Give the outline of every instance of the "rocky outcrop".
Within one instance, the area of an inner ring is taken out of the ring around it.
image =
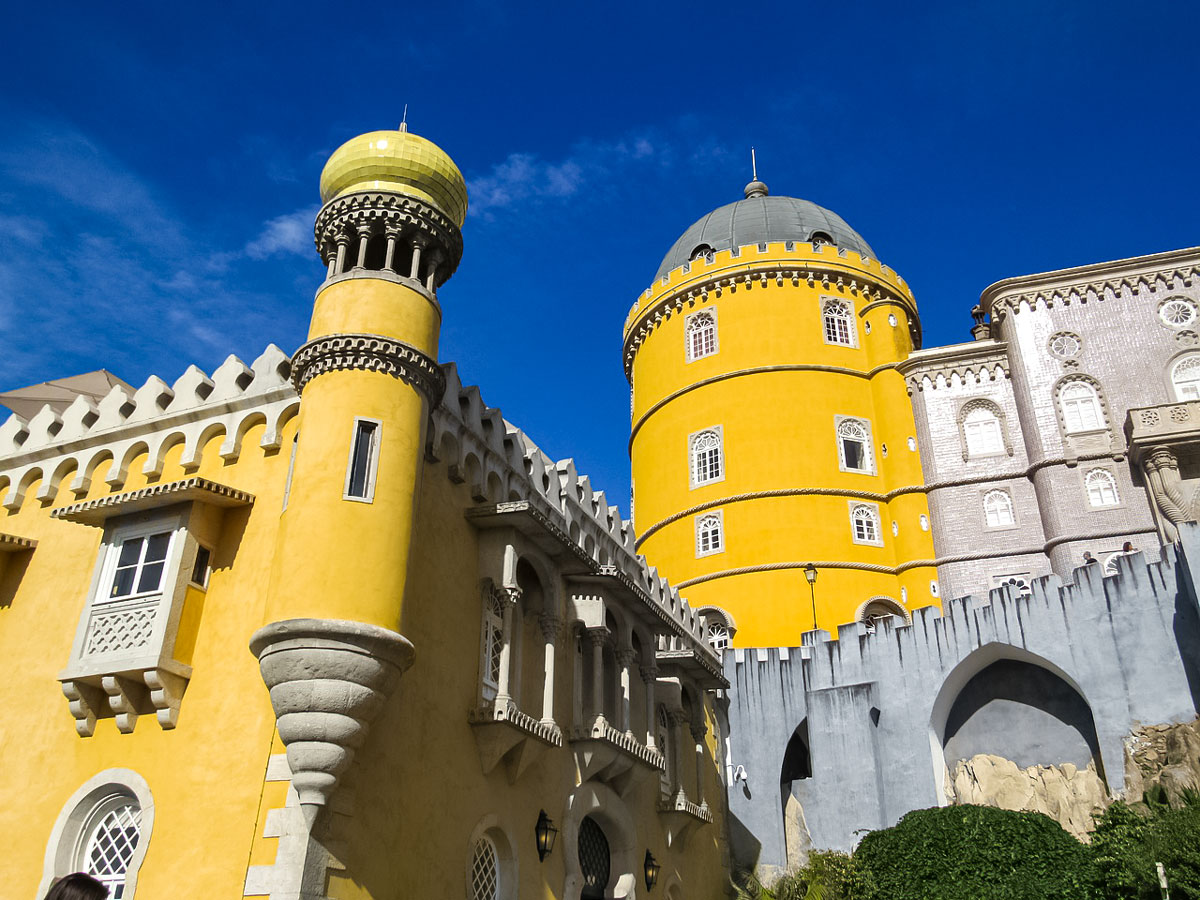
[[[1144,726],[1133,731],[1125,740],[1126,798],[1135,803],[1149,793],[1165,792],[1166,798],[1172,803],[1179,803],[1184,790],[1200,790],[1200,719],[1185,723]]]
[[[960,760],[950,774],[949,795],[953,803],[992,806],[1010,810],[1040,812],[1058,821],[1064,829],[1082,840],[1088,840],[1093,826],[1093,815],[1102,811],[1110,802],[1107,790],[1092,761],[1084,770],[1070,763],[1022,768],[1009,759],[980,753],[968,760]]]

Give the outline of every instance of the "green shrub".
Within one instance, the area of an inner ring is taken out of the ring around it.
[[[1136,808],[1118,801],[1097,819],[1091,846],[1097,895],[1108,900],[1158,900],[1161,896],[1155,864],[1162,861],[1168,876],[1171,900],[1200,900],[1200,800],[1192,793],[1185,796],[1182,807],[1172,809],[1162,798],[1150,797]]]
[[[895,827],[866,834],[854,855],[853,900],[1061,900],[1092,900],[1094,881],[1088,849],[1053,820],[1041,814],[975,806],[954,806],[908,812]]]

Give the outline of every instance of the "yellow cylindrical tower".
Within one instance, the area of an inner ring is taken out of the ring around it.
[[[824,629],[885,612],[907,617],[910,610],[939,602],[912,406],[897,366],[920,341],[920,326],[914,299],[903,279],[878,261],[865,241],[836,214],[801,199],[769,196],[764,183],[748,184],[745,199],[713,211],[687,230],[666,256],[652,286],[635,303],[624,329],[624,363],[632,390],[631,459],[639,550],[684,593],[693,608],[719,607],[736,627],[735,646],[793,645],[814,624]],[[816,580],[811,589],[804,568],[815,565]]]
[[[467,209],[466,185],[456,165],[435,144],[402,129],[372,132],[348,141],[331,156],[321,175],[322,208],[316,219],[316,243],[328,273],[317,293],[307,342],[292,357],[292,380],[301,397],[298,428],[272,568],[265,625],[250,640],[270,694],[295,787],[310,824],[315,821],[365,737],[367,727],[413,658],[414,648],[404,636],[404,599],[429,410],[440,401],[446,383],[436,360],[441,313],[435,290],[451,276],[462,254],[461,228]]]

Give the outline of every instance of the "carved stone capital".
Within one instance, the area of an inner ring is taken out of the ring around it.
[[[445,390],[445,376],[436,360],[405,343],[378,335],[366,334],[336,334],[310,341],[299,348],[292,359],[292,381],[297,393],[302,393],[304,386],[314,378],[327,372],[342,370],[367,370],[388,374],[410,384],[425,396],[432,408],[439,403]]]
[[[637,653],[630,647],[625,647],[617,650],[614,655],[617,662],[622,668],[630,668],[637,658]]]
[[[543,637],[547,641],[552,641],[556,640],[560,632],[562,625],[562,620],[555,616],[548,614],[543,614],[539,616],[539,623]]]
[[[1178,461],[1175,453],[1167,447],[1155,447],[1143,456],[1142,464],[1147,471],[1173,470],[1178,468]]]
[[[659,674],[659,669],[654,665],[644,665],[639,667],[640,674],[643,681],[648,684],[654,682],[657,678]]]
[[[597,628],[590,628],[585,631],[588,639],[595,648],[599,648],[603,646],[609,641],[610,633],[606,627],[601,627]]]
[[[273,623],[258,630],[251,638],[250,649],[259,661],[262,678],[268,687],[280,737],[285,746],[293,783],[310,827],[335,790],[343,773],[352,765],[355,751],[364,743],[370,725],[414,658],[412,644],[401,635],[378,626],[351,621],[314,619],[292,619]]]

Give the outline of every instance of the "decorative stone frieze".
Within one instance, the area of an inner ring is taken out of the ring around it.
[[[262,678],[268,686],[281,740],[285,746],[293,783],[310,826],[331,797],[367,736],[369,728],[413,659],[413,645],[398,633],[376,626],[352,621],[317,619],[292,619],[273,623],[258,630],[251,639],[249,647],[259,661]]]
[[[115,515],[125,515],[176,503],[195,501],[223,507],[247,506],[254,502],[254,495],[198,476],[177,481],[153,485],[135,491],[103,497],[51,510],[51,517],[67,521],[98,526]]]
[[[424,395],[431,405],[439,403],[446,387],[444,374],[434,359],[406,343],[373,334],[337,334],[310,341],[298,349],[292,360],[292,379],[297,392],[302,392],[306,384],[319,375],[336,370],[364,370],[380,372],[407,382]]]

